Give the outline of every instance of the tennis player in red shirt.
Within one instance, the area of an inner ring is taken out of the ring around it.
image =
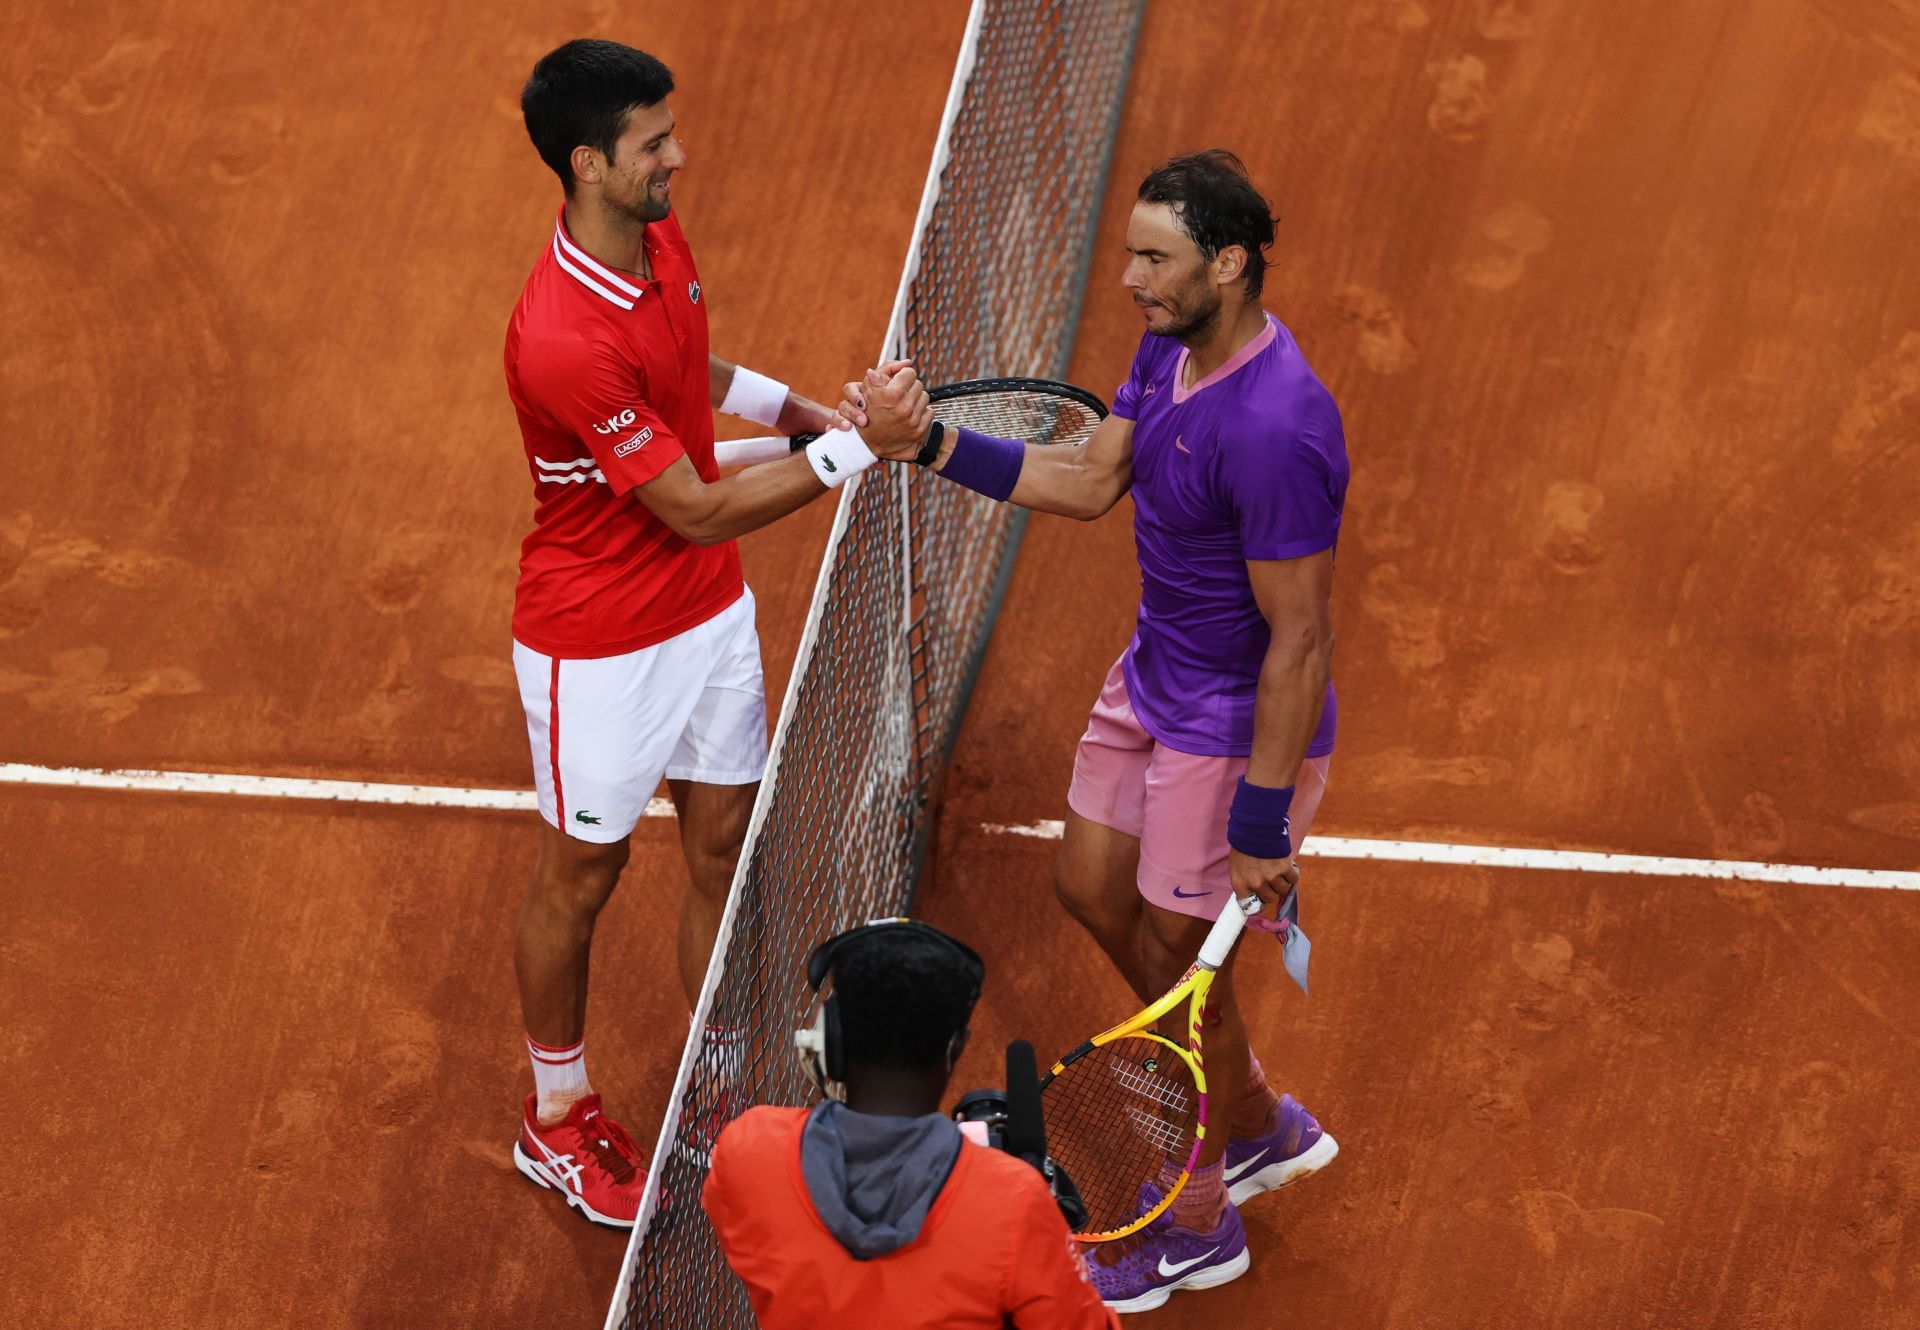
[[[670,789],[691,884],[678,921],[678,965],[690,1007],[703,977],[768,751],[764,690],[752,595],[744,585],[735,538],[792,512],[876,461],[861,437],[820,404],[709,353],[706,302],[692,254],[672,208],[673,178],[687,163],[668,101],[673,76],[656,57],[612,41],[573,40],[540,59],[521,97],[527,133],[566,191],[550,242],[529,277],[506,332],[505,374],[524,440],[535,497],[534,528],[524,541],[513,618],[513,659],[525,711],[543,828],[537,865],[516,926],[516,971],[536,1093],[527,1097],[513,1154],[518,1169],[599,1223],[632,1226],[645,1180],[641,1154],[630,1136],[605,1115],[585,1073],[584,1030],[591,933],[628,860],[630,834],[664,777]],[[713,408],[789,433],[823,432],[804,452],[721,479],[714,460]],[[917,429],[923,436],[932,421],[918,387]]]
[[[985,973],[977,954],[931,926],[902,919],[876,921],[823,943],[809,964],[810,980],[824,971],[831,976],[831,1018],[823,1011],[809,1068],[831,1096],[815,1108],[751,1107],[721,1130],[701,1197],[717,1240],[748,1293],[761,1330],[851,1326],[869,1330],[1115,1330],[1119,1322],[1090,1283],[1082,1254],[1040,1173],[1020,1158],[964,1142],[958,1126],[939,1111]]]

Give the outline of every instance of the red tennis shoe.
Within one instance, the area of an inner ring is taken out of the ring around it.
[[[628,1228],[634,1226],[647,1178],[639,1151],[624,1128],[603,1115],[600,1095],[594,1093],[574,1103],[562,1122],[546,1128],[537,1123],[537,1095],[527,1096],[521,1129],[512,1151],[518,1170],[540,1186],[559,1190],[569,1204],[595,1223]]]
[[[675,1144],[675,1153],[680,1159],[696,1168],[704,1170],[710,1168],[711,1154],[718,1137],[727,1124],[754,1105],[753,1099],[745,1093],[733,1088],[723,1088],[697,1112],[682,1118]]]

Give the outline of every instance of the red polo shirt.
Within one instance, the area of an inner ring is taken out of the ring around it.
[[[513,622],[515,640],[556,659],[617,655],[657,643],[705,622],[738,599],[744,587],[736,543],[699,547],[677,535],[629,493],[685,455],[709,483],[717,478],[709,381],[707,318],[694,261],[675,215],[646,226],[645,243],[653,280],[607,268],[575,244],[567,234],[563,207],[549,249],[533,269],[510,321],[505,342],[505,376],[522,432],[535,496],[534,527],[523,543]]]

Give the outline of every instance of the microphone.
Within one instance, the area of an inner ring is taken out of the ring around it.
[[[1008,1043],[1006,1051],[1007,1119],[1005,1134],[1005,1150],[1045,1172],[1046,1141],[1036,1060],[1032,1045],[1023,1039]]]
[[[1006,1113],[1003,1150],[1035,1167],[1047,1181],[1049,1190],[1072,1232],[1084,1231],[1089,1221],[1089,1211],[1069,1174],[1047,1155],[1041,1092],[1034,1050],[1027,1041],[1015,1041],[1006,1046]]]

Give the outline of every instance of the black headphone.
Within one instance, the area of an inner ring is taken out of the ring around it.
[[[973,989],[968,1000],[969,1013],[980,994],[985,972],[984,962],[973,949],[931,925],[905,917],[880,918],[845,931],[819,944],[812,952],[806,966],[807,987],[817,994],[829,973],[837,953],[852,940],[880,930],[905,928],[945,946],[963,964]],[[796,1030],[794,1040],[803,1067],[823,1093],[834,1098],[840,1098],[830,1086],[844,1082],[847,1070],[837,993],[828,992],[814,1025]]]

